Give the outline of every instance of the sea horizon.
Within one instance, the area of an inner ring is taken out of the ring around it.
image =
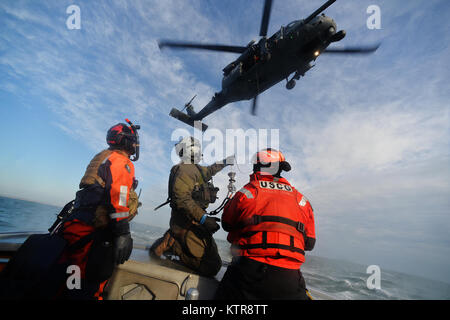
[[[46,232],[48,228],[53,222],[62,207],[26,199],[16,198],[0,195],[0,233],[15,232]],[[346,279],[341,279],[348,270],[349,274],[355,271],[358,275],[358,279],[354,278],[359,287],[365,285],[364,281],[364,276],[371,276],[365,272],[368,265],[363,263],[341,259],[332,258],[307,252],[306,261],[302,267],[302,272],[312,278],[317,278],[318,273],[322,277],[317,282],[322,285],[327,283],[323,277],[330,277],[327,282],[331,283],[335,281],[346,286],[352,287],[352,283]],[[143,222],[137,222],[131,221],[131,229],[137,244],[149,245],[167,230],[162,227]],[[434,279],[421,275],[407,273],[393,269],[381,268],[382,283],[382,290],[384,281],[383,276],[389,276],[394,279],[399,277],[410,278],[415,278],[417,282],[422,282],[427,284],[431,287],[436,286],[448,286],[448,295],[445,299],[450,299],[450,283],[443,280]],[[33,208],[23,208],[26,217],[9,217],[5,214],[7,209],[2,201],[3,198],[14,202],[7,205],[12,207],[15,203],[17,208],[11,208],[11,210],[19,210],[20,207],[27,207],[26,202]],[[222,256],[227,256],[228,250],[230,244],[225,239],[215,238]],[[37,216],[33,210],[37,206],[43,211],[47,211],[46,215],[42,214]],[[22,223],[26,221],[25,228],[21,229],[18,225]],[[36,216],[36,221],[31,221],[31,216]],[[16,203],[18,201],[22,201],[26,203]],[[341,274],[336,270],[341,269]],[[324,291],[322,288],[315,288]],[[322,266],[317,269],[317,265]],[[51,210],[52,215],[48,214]],[[331,268],[335,265],[335,269]]]

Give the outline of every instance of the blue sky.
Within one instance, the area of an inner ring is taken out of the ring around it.
[[[312,201],[316,216],[318,243],[313,254],[342,259],[425,276],[449,282],[450,256],[450,212],[449,109],[450,5],[447,0],[417,1],[339,0],[324,12],[336,21],[338,28],[347,30],[347,37],[335,46],[382,43],[380,49],[371,56],[320,56],[313,67],[291,92],[281,83],[260,95],[258,117],[249,116],[250,102],[235,103],[206,118],[206,123],[222,131],[232,128],[274,128],[280,130],[280,146],[294,168],[286,177]],[[243,45],[258,36],[263,1],[170,0],[166,1],[19,1],[0,1],[0,114],[3,118],[0,160],[0,194],[60,205],[72,199],[86,166],[95,153],[105,147],[105,132],[110,126],[127,118],[141,125],[142,155],[136,166],[144,205],[136,221],[162,226],[168,226],[169,213],[167,207],[154,213],[153,208],[165,200],[173,143],[170,138],[175,129],[187,127],[167,116],[172,107],[181,107],[196,93],[194,104],[197,108],[206,104],[214,93],[220,90],[222,68],[237,57],[232,54],[191,51],[160,51],[156,45],[159,38]],[[323,1],[275,0],[269,28],[270,35],[291,21],[305,17],[321,5]],[[81,30],[68,30],[66,8],[73,3],[81,8]],[[381,8],[381,30],[368,30],[366,8],[373,3]],[[238,168],[238,187],[246,183],[251,168],[248,164]],[[214,181],[225,190],[226,174],[219,174]],[[220,230],[216,236],[223,239],[227,235]]]

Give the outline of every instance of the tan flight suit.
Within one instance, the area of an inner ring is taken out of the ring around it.
[[[196,200],[193,199],[193,192],[196,186],[200,186],[210,180],[213,176],[224,168],[225,164],[214,164],[208,167],[192,164],[187,164],[181,163],[172,167],[169,182],[169,191],[171,211],[170,228],[166,233],[163,238],[159,239],[161,245],[156,252],[158,255],[171,247],[172,253],[180,257],[181,261],[187,266],[205,276],[214,276],[219,271],[222,264],[221,259],[218,253],[217,246],[212,236],[200,223],[201,218],[206,212],[209,202]]]

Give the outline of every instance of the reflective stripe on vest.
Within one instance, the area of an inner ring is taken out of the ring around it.
[[[252,199],[254,198],[252,193],[248,190],[246,188],[242,188],[237,192],[240,192],[244,194],[248,199]]]
[[[126,207],[127,206],[127,202],[128,188],[127,186],[122,186],[124,185],[120,186],[119,201],[118,205]]]
[[[129,213],[127,212],[122,212],[118,213],[114,213],[109,215],[111,219],[124,218],[129,216]]]

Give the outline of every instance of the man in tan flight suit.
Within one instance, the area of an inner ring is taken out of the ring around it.
[[[179,256],[184,265],[205,276],[213,276],[217,274],[222,264],[215,241],[211,235],[220,229],[218,223],[219,219],[207,215],[206,210],[209,204],[215,202],[218,189],[208,181],[226,166],[234,164],[234,155],[220,162],[207,167],[198,165],[202,157],[200,143],[194,137],[184,137],[176,146],[176,151],[182,161],[171,168],[168,191],[169,196],[165,204],[170,203],[171,209],[170,229],[150,247],[150,254],[158,257],[169,252],[174,255]]]

